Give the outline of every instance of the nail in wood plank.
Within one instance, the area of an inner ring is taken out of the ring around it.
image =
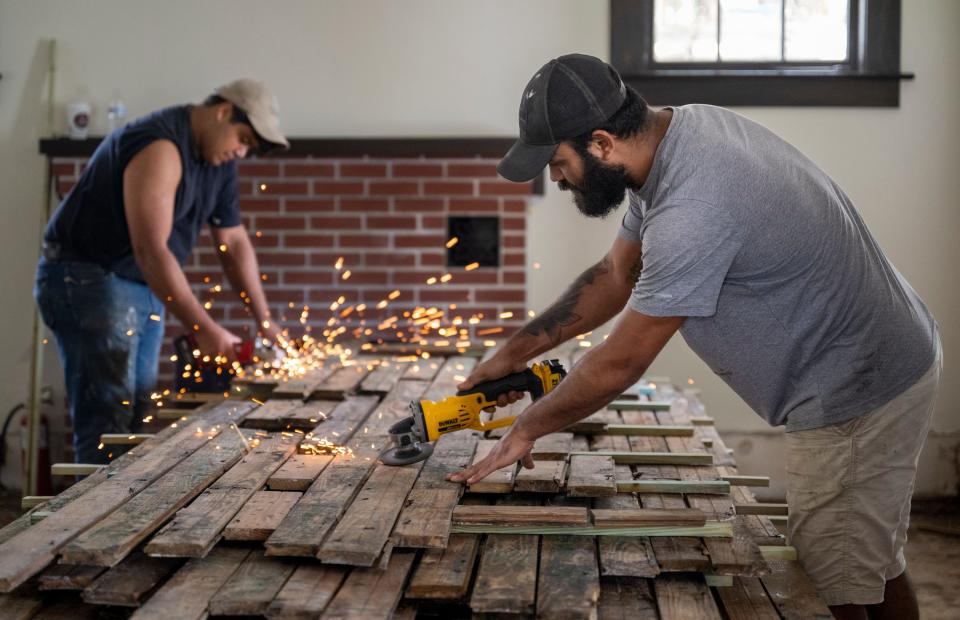
[[[263,541],[269,538],[300,498],[301,494],[297,492],[279,491],[257,491],[247,502],[239,512],[224,529],[223,536],[225,540]]]

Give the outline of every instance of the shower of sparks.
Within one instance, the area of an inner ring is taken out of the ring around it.
[[[295,381],[319,369],[355,364],[354,357],[357,352],[376,353],[379,345],[396,343],[409,346],[411,350],[393,358],[395,363],[410,363],[431,358],[427,346],[450,347],[462,353],[473,347],[492,347],[499,343],[489,337],[505,332],[503,327],[481,322],[515,318],[517,311],[502,311],[485,318],[484,313],[459,310],[456,303],[435,306],[395,307],[406,291],[394,288],[376,302],[356,303],[343,294],[319,307],[298,306],[292,302],[286,304],[286,313],[260,323],[263,330],[279,331],[274,340],[261,333],[253,363],[245,368],[238,362],[228,362],[226,357],[205,355],[199,350],[192,350],[192,360],[172,355],[170,361],[180,362],[179,372],[182,379],[200,384],[213,373],[217,375],[227,374],[258,380],[270,378],[280,382]],[[346,454],[349,450],[338,445],[334,437],[303,442],[315,453]],[[337,281],[346,281],[355,275],[341,255],[332,264],[338,275]],[[424,278],[427,285],[444,285],[454,280],[454,276],[448,272]],[[218,296],[226,288],[204,276],[205,293]],[[245,290],[238,293],[244,305],[253,302]],[[449,249],[461,240],[452,236],[444,245]],[[479,262],[464,266],[465,272],[479,269]],[[216,301],[208,298],[203,305],[209,310]],[[298,334],[293,331],[291,324],[303,326]],[[319,411],[315,419],[325,419],[326,415]],[[363,341],[352,348],[346,342]],[[228,248],[222,244],[218,249],[224,253]],[[261,273],[261,280],[268,281],[268,275]],[[160,395],[156,395],[157,406],[161,406]]]

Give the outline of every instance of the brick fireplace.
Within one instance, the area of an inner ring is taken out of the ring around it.
[[[474,342],[511,333],[527,319],[526,271],[527,267],[526,211],[532,198],[543,190],[539,183],[515,184],[498,177],[494,166],[511,139],[477,139],[293,140],[291,150],[279,156],[245,161],[240,164],[241,211],[257,251],[266,292],[274,316],[294,335],[321,330],[329,318],[351,304],[367,304],[363,317],[369,325],[420,306],[443,309],[449,318],[460,317]],[[184,267],[197,295],[215,319],[237,332],[252,324],[244,307],[225,281],[210,237],[205,234]],[[452,217],[460,227],[464,218],[494,219],[499,251],[486,253],[489,259],[470,271],[450,261],[453,253],[447,250]],[[48,156],[58,192],[62,196],[71,189],[97,141],[42,140],[41,151]],[[168,317],[163,361],[172,353],[170,338],[183,332],[178,322]],[[161,378],[170,380],[173,364],[166,360],[161,367]],[[376,304],[394,293],[388,307],[378,310]],[[353,313],[346,324],[356,327],[362,315]],[[329,307],[342,296],[342,305],[333,312]],[[488,334],[498,326],[504,332]]]

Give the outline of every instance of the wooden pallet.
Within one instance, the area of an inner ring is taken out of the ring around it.
[[[16,614],[93,613],[99,605],[135,606],[134,618],[195,618],[225,614],[276,617],[367,618],[414,617],[418,609],[431,616],[515,614],[544,617],[830,617],[795,562],[763,560],[758,545],[783,545],[783,538],[765,515],[735,513],[735,506],[757,505],[713,427],[694,423],[683,407],[625,407],[597,412],[577,428],[538,441],[535,470],[506,469],[467,490],[443,479],[469,463],[493,441],[469,430],[442,437],[427,461],[400,469],[377,463],[391,423],[408,415],[407,402],[419,398],[438,400],[453,393],[478,360],[471,356],[436,357],[405,365],[386,357],[332,370],[308,384],[289,386],[260,406],[249,400],[214,401],[193,411],[188,421],[160,431],[111,464],[0,531],[0,608]],[[322,436],[350,449],[352,454],[321,455],[296,452]],[[670,391],[644,389],[632,394],[634,402],[671,402]],[[297,414],[308,423],[297,432],[285,430]],[[554,351],[568,366],[573,355]],[[524,402],[505,413],[520,413]]]

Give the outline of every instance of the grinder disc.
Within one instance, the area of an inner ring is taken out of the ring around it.
[[[380,461],[387,465],[402,466],[418,462],[427,459],[432,453],[434,448],[433,444],[422,444],[416,443],[403,447],[392,447],[384,451],[380,456]]]

